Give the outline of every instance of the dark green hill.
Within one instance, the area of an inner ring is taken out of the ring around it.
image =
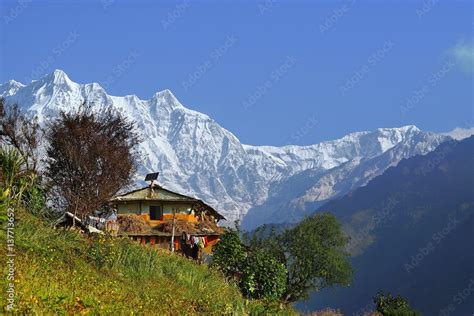
[[[441,144],[435,151],[424,156],[418,156],[402,161],[397,167],[391,168],[365,186],[341,198],[327,203],[317,211],[330,211],[343,222],[352,239],[350,249],[354,254],[353,263],[356,273],[352,287],[315,293],[309,301],[298,305],[302,310],[313,310],[328,306],[340,308],[348,314],[356,313],[365,307],[370,306],[371,297],[380,289],[399,294],[408,299],[411,305],[426,315],[448,315],[447,310],[452,315],[472,315],[474,311],[474,136],[462,141],[452,141]]]

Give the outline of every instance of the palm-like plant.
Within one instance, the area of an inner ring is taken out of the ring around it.
[[[15,148],[7,146],[0,147],[0,205],[5,206],[12,204],[19,204],[22,200],[24,191],[35,182],[36,177],[32,172],[28,172],[25,167],[25,160]]]
[[[54,219],[56,215],[51,214],[45,204],[45,194],[43,186],[40,183],[38,174],[33,170],[29,169],[24,157],[16,148],[8,146],[2,146],[0,149],[0,224],[7,220],[7,210],[11,207],[16,208],[21,205],[27,211],[36,216],[49,220]]]

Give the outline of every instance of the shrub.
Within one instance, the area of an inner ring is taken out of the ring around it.
[[[221,238],[220,242],[216,245],[213,257],[213,265],[223,272],[227,278],[237,280],[242,293],[249,298],[276,300],[280,299],[285,291],[287,271],[284,265],[280,263],[269,253],[259,249],[247,247],[243,246],[238,230],[228,230]]]
[[[243,271],[241,279],[239,283],[242,293],[246,296],[251,298],[262,299],[279,300],[285,291],[286,283],[286,275],[287,271],[285,267],[270,255],[261,250],[254,249],[249,252],[243,265]]]
[[[239,232],[236,230],[228,229],[220,238],[220,240],[214,248],[213,261],[213,265],[223,272],[226,277],[230,279],[239,279],[242,272],[246,254],[245,253],[244,247],[240,239]]]
[[[21,154],[15,147],[9,146],[2,146],[0,149],[0,207],[4,208],[15,205],[24,207],[30,213],[36,216],[46,219],[52,215],[46,207],[45,193],[40,181],[40,177],[36,174],[34,170],[28,170],[25,160]],[[5,215],[1,212],[0,217],[0,221],[6,220]]]
[[[36,216],[45,218],[50,215],[46,207],[46,203],[45,192],[44,190],[36,180],[35,183],[30,187],[26,188],[24,193],[25,199],[25,207],[27,211]]]
[[[0,149],[0,179],[2,194],[2,196],[5,196],[5,200],[14,204],[19,204],[22,202],[24,190],[26,189],[30,182],[30,177],[29,173],[25,171],[25,161],[18,151],[14,147],[8,146],[2,146]]]
[[[420,313],[411,308],[407,300],[398,295],[394,298],[391,293],[384,294],[383,292],[379,292],[374,298],[374,302],[376,306],[376,311],[380,313],[385,316],[415,316],[420,315]]]

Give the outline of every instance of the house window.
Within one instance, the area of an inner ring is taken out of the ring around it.
[[[161,220],[163,217],[163,213],[161,207],[162,206],[152,206],[154,205],[150,206],[150,220]]]

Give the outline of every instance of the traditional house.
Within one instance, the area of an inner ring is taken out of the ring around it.
[[[141,243],[163,248],[174,249],[194,258],[198,258],[203,253],[212,253],[212,247],[219,240],[219,236],[223,233],[223,229],[217,225],[218,221],[225,218],[214,209],[198,199],[174,192],[152,182],[149,186],[117,196],[110,201],[111,206],[117,210],[119,226],[119,235],[128,236]]]

